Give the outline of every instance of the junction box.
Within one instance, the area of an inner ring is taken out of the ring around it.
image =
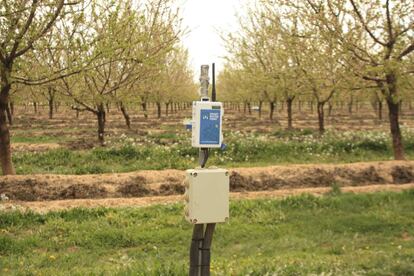
[[[229,174],[227,170],[223,169],[191,169],[186,171],[185,190],[185,216],[186,220],[193,224],[218,223],[227,221],[229,217]]]
[[[199,148],[220,148],[222,144],[223,139],[222,130],[222,117],[224,113],[222,103],[218,102],[209,102],[207,97],[206,101],[193,101],[192,128],[192,146]]]

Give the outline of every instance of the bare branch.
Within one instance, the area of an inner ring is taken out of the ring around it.
[[[385,82],[386,80],[387,79],[383,79],[375,77],[367,76],[365,75],[361,77],[365,80],[366,80],[378,82]]]
[[[365,30],[375,42],[385,47],[387,47],[387,43],[385,43],[379,40],[373,33],[369,28],[363,17],[361,13],[356,5],[354,0],[350,0],[351,3],[353,7],[354,12],[356,13],[359,20],[363,26]]]
[[[36,11],[38,2],[38,0],[32,0],[32,2],[29,15],[25,24],[23,28],[16,38],[15,39],[14,44],[10,53],[10,58],[13,59],[15,58],[15,54],[19,45],[20,45],[22,39],[29,29],[33,22],[33,20],[35,16]]]
[[[386,10],[387,24],[389,39],[390,42],[394,41],[394,36],[393,32],[392,21],[390,11],[389,0],[387,0],[386,3]]]
[[[18,57],[22,55],[30,49],[31,49],[35,41],[42,37],[42,36],[48,32],[51,27],[52,27],[59,16],[63,8],[65,3],[64,0],[59,0],[59,2],[55,12],[54,13],[52,17],[46,25],[43,30],[42,30],[29,41],[26,46],[15,54],[13,58]]]
[[[410,45],[404,50],[403,51],[397,58],[399,60],[400,60],[405,56],[409,54],[414,51],[414,43]]]

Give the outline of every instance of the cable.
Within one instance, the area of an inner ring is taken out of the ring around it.
[[[201,148],[199,152],[199,163],[201,168],[204,168],[207,162],[209,155],[209,149],[207,148]]]
[[[210,274],[211,250],[210,252],[212,241],[216,223],[209,223],[211,224],[207,224],[205,232],[201,250],[201,276],[209,276]]]
[[[202,247],[203,241],[204,229],[204,225],[202,224],[196,224],[195,226],[194,224],[192,239],[190,250],[190,262],[189,275],[192,276],[199,276],[200,268],[200,259],[201,261],[200,248]]]

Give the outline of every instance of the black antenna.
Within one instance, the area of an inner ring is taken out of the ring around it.
[[[215,63],[213,63],[212,66],[212,101],[215,102],[216,100],[216,91],[215,74]]]

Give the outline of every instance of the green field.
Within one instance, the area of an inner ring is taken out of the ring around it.
[[[332,194],[322,197],[304,196],[275,200],[233,201],[231,205],[231,221],[227,224],[219,225],[215,234],[212,251],[212,275],[219,275],[394,275],[414,275],[414,190],[401,193],[353,194],[342,194],[336,189]],[[104,209],[73,209],[69,211],[42,214],[11,212],[0,213],[0,274],[9,275],[185,275],[187,271],[188,249],[191,237],[191,226],[183,220],[181,204],[140,208]]]
[[[208,163],[226,167],[239,167],[266,166],[280,164],[327,163],[343,163],[392,160],[393,156],[389,134],[382,131],[328,131],[322,136],[309,129],[298,130],[291,131],[279,131],[269,134],[249,134],[237,132],[225,132],[225,139],[228,148],[224,151],[213,149]],[[46,173],[69,174],[90,174],[126,172],[141,170],[185,169],[197,166],[198,150],[191,147],[190,140],[191,133],[182,132],[176,133],[166,133],[137,138],[125,136],[115,137],[108,141],[107,146],[84,150],[73,150],[65,148],[50,150],[43,152],[15,152],[13,159],[18,174]],[[414,158],[414,131],[406,129],[404,133],[404,144],[408,160]],[[25,140],[21,136],[19,140]]]

